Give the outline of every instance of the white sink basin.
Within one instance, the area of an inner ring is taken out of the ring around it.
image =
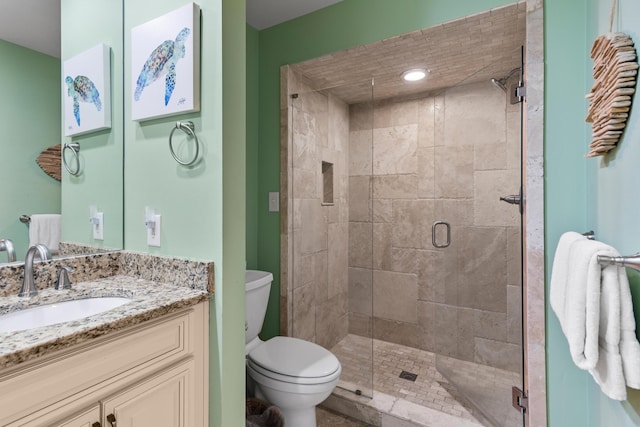
[[[48,304],[8,313],[0,316],[0,333],[18,331],[56,324],[84,318],[104,312],[128,303],[132,299],[121,297],[96,297]]]

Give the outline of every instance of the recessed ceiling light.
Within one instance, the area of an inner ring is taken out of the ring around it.
[[[411,69],[406,71],[402,73],[402,77],[405,81],[412,82],[418,81],[424,79],[426,76],[428,71],[425,69],[419,68],[421,69]]]

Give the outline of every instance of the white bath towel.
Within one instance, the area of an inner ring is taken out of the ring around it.
[[[61,214],[32,214],[29,226],[29,245],[32,246],[38,244],[44,244],[51,252],[53,254],[58,252],[61,235]]]
[[[569,344],[571,356],[578,367],[588,370],[605,395],[615,400],[625,400],[627,396],[626,387],[640,388],[640,347],[635,334],[635,322],[628,281],[625,269],[621,267],[611,266],[602,267],[597,260],[598,255],[616,257],[621,255],[613,248],[601,242],[585,240],[577,233],[565,233],[559,243],[553,267],[550,293],[552,308],[558,317]]]

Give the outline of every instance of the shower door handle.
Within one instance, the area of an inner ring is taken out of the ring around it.
[[[437,248],[444,248],[448,247],[451,243],[451,228],[450,224],[444,221],[435,221],[432,226],[432,245]],[[443,244],[438,244],[436,236],[436,233],[438,225],[442,225],[446,227],[446,242]]]

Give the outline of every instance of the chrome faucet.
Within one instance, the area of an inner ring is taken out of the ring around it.
[[[8,262],[12,262],[16,261],[16,257],[14,248],[13,243],[10,239],[0,239],[0,251],[6,251],[7,253],[8,258]]]
[[[20,297],[31,297],[37,295],[37,291],[35,287],[33,269],[33,264],[36,253],[39,255],[41,260],[48,260],[52,258],[49,249],[44,245],[38,244],[29,248],[25,256],[24,269],[24,276],[22,286],[18,295]]]

